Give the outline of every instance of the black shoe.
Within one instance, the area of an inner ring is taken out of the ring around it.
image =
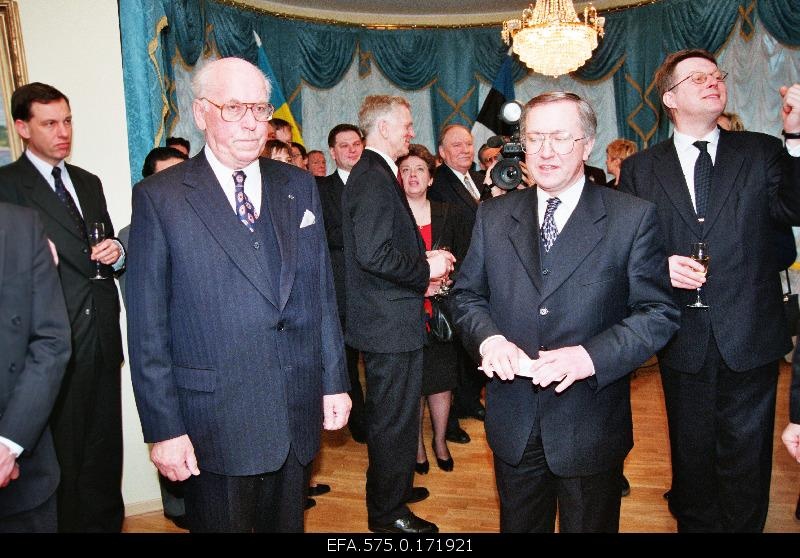
[[[663,498],[668,501],[669,501],[672,495],[672,489],[671,489],[663,493]]]
[[[621,481],[621,496],[624,497],[628,496],[630,494],[631,488],[628,480],[623,474]]]
[[[427,488],[421,487],[413,487],[412,489],[410,498],[405,502],[410,504],[419,502],[428,498],[430,494]]]
[[[456,414],[457,418],[474,418],[483,421],[485,418],[485,409],[483,405],[478,402],[466,409]]]
[[[455,443],[464,444],[468,443],[472,440],[465,431],[459,427],[460,428],[454,429],[450,429],[446,431],[445,438],[447,441]]]
[[[304,506],[304,510],[307,510],[314,507],[316,505],[316,501],[312,498],[307,498]]]
[[[419,474],[427,474],[429,471],[429,461],[426,459],[427,460],[422,463],[417,462],[415,465],[415,472]]]
[[[439,533],[438,527],[433,523],[420,518],[412,513],[405,517],[400,518],[388,524],[380,524],[368,523],[369,531],[383,533]]]
[[[182,529],[189,530],[188,521],[185,515],[180,515],[172,516],[174,515],[169,515],[165,513],[165,517],[174,523],[178,527]]]
[[[800,496],[798,499],[797,506],[795,512],[795,517],[796,519],[800,520]]]
[[[451,455],[447,460],[440,459],[437,455],[436,457],[437,465],[442,470],[448,472],[452,471],[454,467],[454,462]],[[432,448],[434,452],[434,455],[436,455],[435,444],[432,444]]]
[[[331,488],[328,484],[319,483],[313,486],[309,486],[308,492],[308,496],[319,496],[327,493],[331,491]]]

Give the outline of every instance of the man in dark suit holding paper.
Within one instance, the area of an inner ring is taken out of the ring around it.
[[[620,484],[624,459],[633,445],[628,374],[666,343],[677,327],[678,312],[672,302],[666,273],[667,265],[653,205],[591,183],[585,178],[583,166],[594,144],[596,118],[590,105],[572,93],[554,92],[537,96],[526,105],[521,122],[521,139],[526,151],[526,163],[537,186],[480,205],[468,254],[462,264],[454,287],[452,306],[455,324],[467,346],[482,358],[482,368],[489,377],[497,375],[487,386],[486,436],[494,453],[496,476],[501,505],[501,530],[505,532],[553,532],[557,508],[562,532],[617,532],[619,527]]]
[[[343,347],[319,197],[312,175],[289,165],[259,157],[266,141],[266,124],[272,114],[267,79],[254,65],[238,58],[225,58],[207,64],[193,78],[193,113],[197,127],[204,132],[206,145],[194,158],[142,181],[134,189],[127,299],[132,380],[146,441],[153,443],[151,458],[161,473],[173,480],[189,479],[185,486],[186,513],[191,531],[242,532],[301,532],[311,462],[319,450],[321,428],[338,429],[346,424],[350,407]]]

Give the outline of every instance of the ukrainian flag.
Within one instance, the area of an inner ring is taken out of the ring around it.
[[[261,70],[267,77],[272,85],[271,102],[275,108],[273,117],[285,120],[291,124],[293,141],[297,142],[304,145],[300,130],[292,114],[288,103],[272,68],[268,60],[260,38],[257,33],[253,31],[255,41],[258,47],[258,65]]]

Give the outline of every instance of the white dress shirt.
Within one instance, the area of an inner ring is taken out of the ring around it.
[[[377,149],[372,147],[367,147],[364,149],[368,149],[376,153],[382,157],[387,163],[390,167],[393,173],[393,176],[397,177],[398,173],[398,167],[392,159],[388,155]]]
[[[242,170],[246,176],[244,184],[244,191],[254,209],[256,218],[260,215],[262,198],[262,184],[259,160],[257,159],[242,169],[231,169],[222,164],[214,154],[207,144],[204,148],[205,155],[234,213],[236,213],[235,184],[233,177],[233,173],[238,170]]]
[[[465,174],[458,171],[447,165],[455,175],[461,182],[464,187],[477,202],[480,198],[480,192],[469,174]],[[468,186],[466,180],[468,176],[470,186]]]
[[[350,174],[350,171],[347,171],[337,167],[337,169],[336,170],[343,184],[346,184]]]
[[[52,173],[54,166],[38,157],[29,150],[25,150],[25,154],[34,166],[44,178],[52,190],[56,193],[55,180]],[[75,189],[65,165],[63,159],[56,166],[61,169],[61,177],[66,189],[73,199],[82,217],[84,215]]]
[[[684,175],[693,206],[696,210],[694,179],[694,170],[695,164],[700,153],[699,149],[692,144],[696,141],[708,141],[707,150],[712,159],[712,164],[715,163],[720,134],[720,129],[715,127],[710,133],[701,138],[696,138],[680,132],[675,129],[673,139],[680,163],[682,171]]]

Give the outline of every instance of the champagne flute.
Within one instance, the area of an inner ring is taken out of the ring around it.
[[[449,274],[443,279],[436,296],[440,296],[444,297],[449,295],[450,291],[450,286],[446,284],[449,279]],[[437,245],[436,249],[445,251],[450,252],[450,247],[446,245]]]
[[[91,246],[95,246],[101,243],[106,237],[104,222],[93,222],[89,230],[89,241]],[[102,272],[102,265],[100,261],[95,261],[95,275],[89,278],[93,280],[99,280],[106,279],[105,275]]]
[[[708,254],[708,245],[704,242],[696,242],[691,244],[691,251],[690,258],[696,262],[700,263],[703,267],[702,275],[707,275],[710,257]],[[698,287],[696,300],[693,304],[688,304],[687,307],[696,308],[709,308],[701,299],[701,291],[702,287]]]

